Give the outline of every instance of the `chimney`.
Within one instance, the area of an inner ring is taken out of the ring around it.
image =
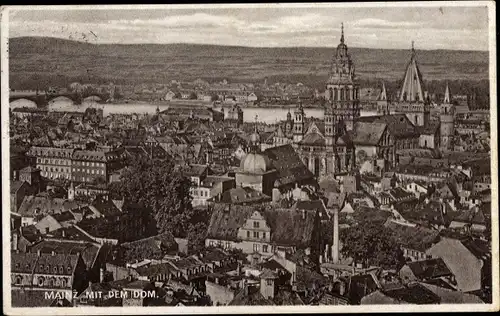
[[[339,260],[339,233],[338,214],[338,210],[336,207],[334,210],[333,236],[332,256],[333,264],[337,264]]]
[[[66,234],[65,229],[62,229],[61,234],[62,232],[62,237],[65,238],[66,236]]]
[[[99,271],[100,271],[99,280],[100,283],[104,282],[104,269],[101,267]]]
[[[12,246],[12,250],[17,251],[18,249],[18,236],[17,232],[14,232],[13,237]]]

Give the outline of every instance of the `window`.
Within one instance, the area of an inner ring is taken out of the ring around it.
[[[262,238],[265,239],[266,237],[266,233],[264,231],[263,234]]]
[[[255,238],[259,238],[259,232],[254,231],[253,233],[253,237]]]
[[[268,245],[263,245],[262,247],[262,251],[266,253],[268,252]]]
[[[43,286],[44,281],[43,277],[40,277],[38,280],[38,284],[39,286]]]
[[[247,238],[250,238],[250,231],[247,231]]]
[[[272,279],[268,279],[267,278],[266,283],[268,286],[272,286],[273,284],[273,280]]]
[[[260,252],[260,245],[258,244],[254,244],[253,247],[254,252]]]
[[[253,227],[255,228],[259,228],[260,224],[260,222],[256,221],[253,222]]]

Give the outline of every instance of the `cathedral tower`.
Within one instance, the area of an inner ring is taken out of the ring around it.
[[[305,131],[304,124],[305,114],[301,101],[299,100],[298,104],[298,108],[294,111],[294,115],[293,134],[293,142],[296,143],[300,142],[303,138]]]
[[[440,149],[443,151],[448,151],[453,150],[453,139],[455,131],[454,130],[454,114],[455,110],[454,106],[451,102],[450,91],[447,83],[444,97],[443,102],[440,109]]]
[[[328,110],[333,116],[333,121],[343,123],[347,130],[352,130],[355,120],[360,116],[359,99],[359,85],[356,80],[354,64],[348,51],[348,47],[345,43],[343,23],[341,29],[341,36],[340,43],[337,47],[335,56],[333,58],[332,65],[330,71],[329,78],[326,85],[325,97],[329,102],[325,111],[325,118]],[[342,132],[339,129],[336,133]],[[335,135],[336,138],[341,135]]]
[[[429,101],[427,93],[424,89],[423,79],[416,58],[416,52],[414,48],[414,43],[412,42],[411,56],[405,72],[398,98],[399,102],[395,107],[395,113],[400,113],[405,114],[412,123],[416,126],[426,126],[430,119],[430,112]]]

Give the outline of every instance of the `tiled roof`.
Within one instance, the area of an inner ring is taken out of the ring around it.
[[[90,269],[92,265],[97,256],[99,251],[99,247],[93,243],[83,243],[72,241],[66,241],[44,240],[39,243],[32,246],[29,251],[31,253],[35,253],[39,250],[42,254],[46,254],[51,255],[52,251],[53,252],[59,255],[76,255],[81,254],[84,262]]]
[[[271,161],[272,164],[278,173],[277,182],[278,186],[290,184],[297,182],[314,179],[313,175],[307,167],[303,163],[300,158],[291,145],[284,145],[266,149],[264,152]]]
[[[485,304],[478,296],[468,293],[464,293],[459,291],[448,289],[442,287],[427,283],[420,283],[420,285],[439,296],[441,304]]]
[[[34,146],[30,148],[30,149],[27,153],[28,156],[41,157],[61,158],[65,158],[69,159],[71,158],[74,151],[74,149],[67,149],[52,147],[40,147]]]
[[[101,162],[105,162],[107,161],[106,157],[106,153],[102,151],[79,150],[75,150],[72,156],[73,159],[79,160],[94,161]]]
[[[396,300],[398,302],[413,304],[440,304],[440,298],[435,294],[422,285],[418,283],[412,284],[407,287],[405,287],[384,291],[383,292],[385,295]]]
[[[411,262],[406,263],[416,277],[421,280],[433,278],[437,278],[445,276],[451,276],[452,273],[447,266],[444,261],[440,258],[435,258],[431,259]]]
[[[259,211],[265,218],[267,223],[271,229],[271,242],[282,245],[309,246],[311,241],[313,232],[316,222],[316,211],[304,211],[305,218],[302,217],[302,211],[295,211],[288,209],[273,209],[269,207],[265,209],[258,207],[231,205],[227,211],[225,205],[215,205],[208,229],[208,238],[227,240],[237,240],[238,229],[242,226],[255,210]]]
[[[136,269],[137,273],[141,276],[154,277],[160,275],[170,275],[171,273],[175,273],[177,270],[170,263],[166,262],[166,263],[153,264],[145,266],[142,266]]]
[[[26,181],[11,181],[10,186],[10,190],[11,194],[15,194],[21,187],[25,182]]]
[[[32,273],[33,270],[38,260],[38,255],[35,253],[21,253],[11,252],[11,273]]]
[[[54,214],[64,212],[76,208],[83,203],[80,202],[67,200],[68,199],[55,198],[36,196],[26,196],[23,200],[22,204],[19,208],[18,213],[24,216],[31,216],[35,215],[35,211],[38,209],[40,213],[50,214]]]
[[[121,246],[125,248],[137,247],[146,248],[152,248],[161,250],[166,249],[170,250],[174,249],[176,250],[178,246],[172,234],[167,232],[165,233],[150,237],[130,242],[124,243]]]
[[[233,299],[228,305],[235,306],[233,305],[256,306],[262,306],[275,305],[274,302],[268,299],[264,298],[257,287],[247,286],[246,288],[242,289],[237,293]]]
[[[369,123],[365,122],[356,122],[353,129],[353,133],[351,135],[353,143],[359,145],[377,145],[380,141],[383,134],[387,126],[385,123],[381,123],[373,122]]]
[[[422,126],[416,126],[417,131],[421,134],[426,135],[433,135],[436,133],[440,126],[440,122],[435,120],[431,121],[429,121],[426,125]]]
[[[318,133],[313,133],[315,132],[305,135],[305,136],[300,142],[300,144],[306,145],[319,146],[325,146],[325,138],[321,135]]]
[[[394,115],[367,116],[358,118],[358,122],[368,122],[385,123],[387,126],[391,134],[397,138],[404,138],[414,136],[419,136],[418,132],[414,125],[409,121],[405,114],[392,114]]]

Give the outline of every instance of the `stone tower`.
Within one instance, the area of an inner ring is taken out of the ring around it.
[[[294,115],[293,134],[293,142],[296,143],[300,142],[303,138],[305,131],[304,124],[305,126],[304,118],[305,120],[305,114],[301,101],[299,100],[298,104],[298,108],[294,111]]]
[[[455,110],[454,106],[451,102],[450,92],[447,84],[444,98],[441,106],[440,113],[440,148],[442,151],[453,150],[453,139],[455,131],[454,130],[454,118]]]
[[[414,44],[412,41],[411,57],[406,69],[401,88],[399,92],[398,102],[395,106],[394,111],[397,114],[405,114],[412,123],[416,126],[426,126],[430,119],[430,108],[427,93],[424,88],[423,79],[416,58],[416,52],[414,48]]]
[[[387,92],[384,81],[383,83],[382,81],[382,89],[377,99],[377,113],[380,115],[390,115],[389,102],[387,95]]]
[[[329,101],[325,110],[325,118],[327,113],[334,116],[333,122],[343,124],[347,130],[352,130],[355,120],[360,117],[359,85],[356,80],[354,64],[348,51],[347,45],[345,44],[343,23],[341,29],[341,36],[340,43],[337,47],[335,56],[333,58],[332,65],[330,71],[329,78],[326,85],[325,99]],[[338,130],[333,133],[341,131]]]

